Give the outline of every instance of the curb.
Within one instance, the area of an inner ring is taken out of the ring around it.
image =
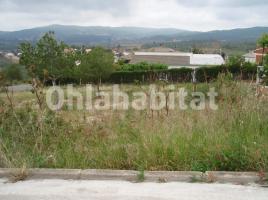
[[[267,183],[268,173],[261,175],[256,172],[223,172],[209,171],[204,173],[200,172],[174,171],[145,171],[143,172],[127,170],[104,170],[90,169],[86,170],[76,169],[29,169],[25,170],[19,169],[14,169],[0,168],[0,178],[10,178],[14,177],[19,176],[23,173],[25,175],[25,179],[30,180],[51,179],[74,180],[115,180],[119,181],[142,182],[158,182],[162,183],[171,182],[188,182],[195,183],[193,182],[215,183],[215,182],[220,183],[243,184],[241,185],[250,184],[262,184]]]
[[[91,169],[89,170],[81,170],[80,176],[80,180],[117,180],[134,182],[137,181],[138,173],[137,171],[119,170],[99,170]]]
[[[81,170],[71,169],[28,169],[30,170],[26,170],[26,171],[28,175],[27,179],[55,179],[72,180],[79,180],[80,178]]]
[[[144,174],[144,181],[149,182],[202,182],[204,181],[204,177],[202,172],[195,172],[177,171],[173,171],[175,172],[169,171],[145,171]]]
[[[222,183],[229,183],[242,185],[249,184],[261,184],[265,182],[268,176],[268,173],[264,174],[263,173],[263,178],[259,173],[255,172],[223,172],[209,171],[205,173],[205,174],[207,182],[211,183],[215,182]]]
[[[101,170],[91,169],[87,170],[73,169],[28,169],[23,172],[24,174],[25,172],[27,180],[50,179],[76,180],[117,180],[135,182],[203,182],[203,172],[189,172],[179,171],[175,172],[163,171],[144,171],[144,172],[125,170]],[[11,178],[18,175],[22,173],[22,169],[15,169],[0,169],[0,178]]]

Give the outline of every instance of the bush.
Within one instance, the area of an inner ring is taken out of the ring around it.
[[[168,77],[169,81],[176,82],[190,82],[192,78],[191,72],[192,74],[192,69],[186,68],[181,68],[179,69],[174,69],[168,70]]]
[[[225,67],[223,66],[215,66],[211,67],[204,67],[197,70],[197,80],[200,82],[209,82],[214,80],[217,79],[217,78],[219,74],[224,72],[225,71]]]
[[[126,64],[122,65],[119,69],[119,71],[150,71],[167,70],[168,68],[168,66],[163,64],[150,64],[146,62],[140,62],[142,63],[134,64]]]
[[[156,72],[152,71],[132,71],[134,72],[126,71],[116,72],[111,75],[111,76],[106,82],[119,84],[120,83],[133,83],[137,81],[142,82],[154,82],[160,79],[162,78],[160,77],[165,77],[168,72],[167,70],[160,70]]]
[[[19,81],[23,80],[24,77],[23,72],[23,68],[22,66],[15,64],[11,64],[13,65],[10,65],[4,69],[4,75],[7,81],[11,82],[15,81]]]
[[[122,71],[119,70],[113,73],[110,78],[106,79],[106,82],[113,83],[134,83],[136,80],[142,82],[152,82],[156,81],[160,79],[166,79],[171,82],[191,82],[192,78],[192,74],[193,70],[189,68],[169,69],[171,70],[165,69],[160,69],[161,67],[160,65],[158,69],[154,67],[154,70],[149,70],[148,64],[142,65],[124,65],[124,70]],[[257,68],[256,64],[248,63],[250,62],[246,62],[240,66],[235,63],[231,65],[230,64],[218,66],[205,66],[197,69],[196,77],[198,82],[209,82],[214,81],[218,78],[219,74],[225,73],[231,73],[234,79],[245,80],[253,80],[256,78]],[[134,70],[139,68],[140,70]],[[142,69],[147,69],[147,70],[141,70]]]
[[[191,82],[192,78],[192,74],[193,70],[189,68],[180,68],[178,69],[165,70],[145,71],[146,70],[140,71],[118,71],[112,74],[110,78],[106,80],[107,82],[114,83],[133,83],[134,81],[147,82],[153,82],[162,79],[166,79],[171,82]],[[201,68],[197,70],[197,80],[200,82],[215,80],[222,71],[224,71],[224,67],[222,66],[216,66],[214,67],[207,67]]]
[[[249,62],[244,62],[243,64],[239,65],[228,65],[227,63],[227,70],[235,76],[233,77],[238,77],[242,79],[243,80],[252,79],[256,77],[257,69],[257,65]]]

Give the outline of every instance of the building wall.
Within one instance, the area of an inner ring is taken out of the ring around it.
[[[134,55],[130,63],[134,64],[136,63],[145,62],[157,64],[159,63],[168,65],[169,66],[189,66],[190,64],[190,56],[162,56],[144,55]]]
[[[261,48],[259,48],[255,50],[254,53],[258,54],[262,54],[263,53],[263,49]],[[268,48],[265,48],[264,51],[265,54],[268,54]]]
[[[255,57],[253,58],[249,57],[245,57],[245,61],[248,62],[252,63],[256,63],[256,58]]]
[[[253,52],[256,53],[256,62],[257,64],[261,64],[263,56],[263,55],[266,56],[268,53],[268,48],[265,48],[264,50],[264,54],[263,54],[263,49],[261,48],[257,49]]]

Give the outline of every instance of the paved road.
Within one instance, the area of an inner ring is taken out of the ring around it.
[[[32,85],[28,84],[21,84],[19,85],[9,86],[8,89],[8,91],[18,92],[31,91],[32,89]]]
[[[22,85],[17,85],[9,86],[7,87],[9,92],[13,91],[14,92],[22,92],[31,91],[33,89],[32,85],[28,84],[20,84]]]
[[[268,189],[255,186],[222,185],[218,184],[206,184],[184,183],[132,183],[120,181],[75,181],[53,180],[27,181],[15,183],[6,183],[6,180],[0,179],[0,199],[3,200],[115,200],[136,200],[140,199],[149,200],[172,200],[176,199],[181,200],[255,200],[268,200]]]

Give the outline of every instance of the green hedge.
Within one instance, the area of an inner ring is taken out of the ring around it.
[[[155,70],[125,71],[120,71],[114,72],[106,82],[113,83],[132,83],[137,81],[142,82],[152,82],[163,79],[167,80],[170,82],[191,82],[192,76],[191,74],[193,70],[188,68],[182,68],[178,69],[170,69],[172,70],[164,69]],[[235,79],[250,80],[256,78],[257,66],[250,63],[246,63],[242,66],[230,66],[224,65],[220,66],[204,67],[198,69],[196,76],[198,82],[208,82],[212,81],[216,79],[220,73],[228,73],[226,72],[232,73]]]
[[[109,79],[106,80],[106,82],[119,84],[120,83],[132,83],[137,81],[142,82],[154,82],[162,78],[165,78],[168,73],[168,70],[159,70],[155,71],[132,71],[134,72],[128,71],[121,71],[115,72],[111,75]]]
[[[140,62],[142,63],[132,64],[125,64],[121,66],[120,67],[118,71],[124,71],[129,72],[129,71],[133,72],[140,71],[152,71],[157,70],[155,71],[163,70],[167,70],[168,68],[168,66],[163,64],[153,64],[145,62]]]
[[[191,82],[192,78],[192,74],[193,70],[188,68],[172,69],[168,70],[165,65],[152,65],[144,63],[139,64],[130,65],[125,65],[113,73],[112,73],[110,77],[103,81],[103,82],[116,84],[141,82],[142,83],[152,83],[159,80],[167,80],[172,83],[178,83]],[[245,63],[241,66],[237,66],[236,64],[230,65],[214,66],[204,67],[197,69],[196,77],[198,82],[210,82],[216,80],[220,73],[229,73],[233,74],[234,79],[241,80],[252,80],[256,78],[257,66],[249,63]],[[80,78],[66,77],[62,77],[58,81],[62,84],[66,84],[73,83],[80,84]],[[86,83],[91,81],[89,80],[82,80]],[[144,69],[142,70],[133,70],[135,69]]]
[[[186,68],[181,68],[179,69],[174,69],[168,70],[168,80],[172,82],[190,82],[192,78],[191,72],[192,74],[192,69]]]
[[[197,81],[200,82],[209,82],[214,80],[217,79],[217,78],[220,73],[224,73],[226,70],[225,66],[215,66],[211,67],[207,67],[199,68],[197,71]]]

